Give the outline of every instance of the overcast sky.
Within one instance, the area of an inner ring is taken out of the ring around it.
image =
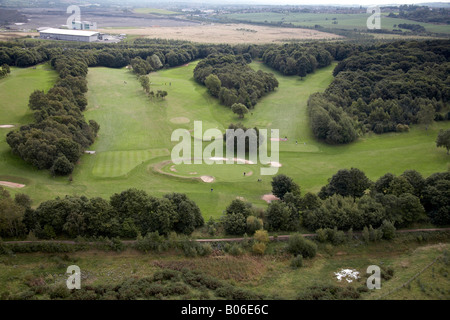
[[[416,1],[408,0],[410,1],[398,0],[337,0],[281,0],[277,1],[271,0],[249,0],[248,3],[256,3],[265,4],[282,5],[286,4],[293,5],[315,5],[320,4],[343,5],[361,5],[365,6],[372,5],[377,5],[400,4],[415,4],[429,2],[433,1]],[[441,2],[449,3],[450,1],[438,1]]]

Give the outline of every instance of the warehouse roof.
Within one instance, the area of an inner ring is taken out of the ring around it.
[[[98,34],[98,32],[93,31],[75,30],[63,29],[49,28],[41,31],[40,32],[40,33],[49,34],[71,35],[76,36],[92,36]]]

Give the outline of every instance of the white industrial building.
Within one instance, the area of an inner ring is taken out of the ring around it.
[[[99,32],[94,31],[74,30],[73,30],[49,28],[44,30],[40,31],[40,39],[57,40],[73,41],[88,42],[93,42],[98,40],[99,36]]]

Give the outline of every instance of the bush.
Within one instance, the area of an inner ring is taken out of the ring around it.
[[[237,256],[243,254],[244,250],[243,250],[241,245],[237,243],[233,243],[228,249],[227,252],[230,254],[234,256]]]
[[[387,220],[384,220],[380,228],[381,230],[383,239],[390,240],[394,238],[396,229],[393,223]]]
[[[254,240],[258,242],[264,243],[265,244],[269,243],[270,239],[269,238],[268,232],[265,230],[259,230],[255,232],[254,236]]]
[[[313,242],[310,240],[305,239],[301,234],[295,234],[291,236],[290,237],[287,246],[287,251],[295,255],[301,255],[305,258],[311,258],[315,256],[317,252],[317,245]]]
[[[266,248],[266,244],[265,244],[261,242],[257,242],[253,245],[252,249],[253,253],[254,253],[258,255],[264,255]]]
[[[246,222],[246,229],[248,234],[250,235],[254,234],[257,230],[259,230],[263,228],[263,223],[262,219],[260,219],[254,216],[248,216]]]
[[[299,268],[303,266],[303,256],[301,255],[296,255],[291,261],[291,267],[295,269]]]

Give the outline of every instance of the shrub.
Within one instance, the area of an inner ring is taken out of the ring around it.
[[[255,232],[254,239],[255,241],[260,242],[266,244],[270,241],[268,233],[266,230],[258,230]]]
[[[310,240],[305,239],[301,234],[295,234],[291,236],[290,237],[287,246],[287,251],[295,255],[301,255],[305,258],[311,258],[315,256],[317,252],[317,245],[313,242]]]
[[[259,230],[263,228],[263,223],[262,219],[260,219],[254,216],[248,216],[246,222],[246,229],[248,234],[250,235],[254,234],[257,230]]]
[[[252,247],[252,251],[256,254],[260,255],[264,255],[266,248],[266,244],[265,244],[261,242],[256,242]]]
[[[380,228],[382,233],[382,237],[387,240],[393,239],[395,237],[395,233],[396,229],[393,223],[387,220],[384,220]]]
[[[303,266],[303,256],[301,255],[296,255],[291,261],[291,267],[295,269],[299,268]]]

